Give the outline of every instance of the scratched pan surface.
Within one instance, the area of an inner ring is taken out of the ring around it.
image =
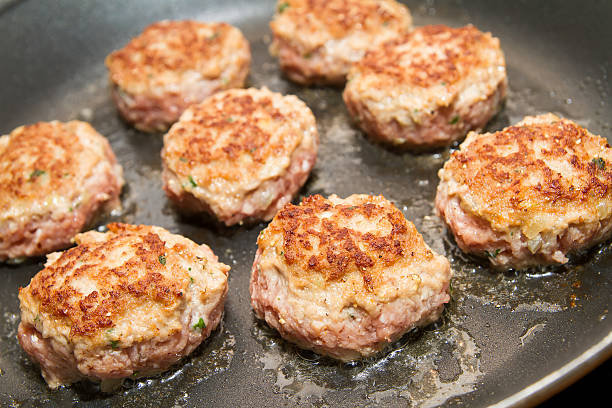
[[[17,293],[43,265],[39,258],[17,266],[0,265],[0,404],[18,406],[210,406],[424,406],[447,405],[532,404],[552,394],[611,354],[612,319],[607,317],[612,293],[612,246],[601,245],[567,267],[534,273],[498,274],[461,255],[432,208],[438,170],[448,156],[448,150],[423,155],[395,154],[371,144],[351,125],[337,89],[296,87],[282,78],[267,49],[270,38],[267,23],[274,7],[273,1],[138,1],[34,1],[0,2],[0,133],[6,133],[18,125],[43,120],[87,119],[108,138],[125,170],[127,186],[123,194],[124,212],[113,219],[133,223],[157,224],[211,246],[224,262],[232,266],[224,325],[188,359],[157,378],[127,383],[115,395],[102,395],[91,385],[83,384],[55,391],[48,390],[37,369],[20,349],[15,336],[19,319]],[[109,95],[103,58],[154,20],[182,18],[225,20],[240,27],[252,44],[253,61],[249,84],[299,96],[311,107],[318,119],[321,142],[319,161],[302,194],[383,193],[413,221],[431,246],[448,256],[454,268],[453,299],[439,324],[406,336],[382,357],[352,365],[338,364],[295,349],[253,318],[249,303],[248,282],[257,236],[264,225],[223,230],[178,217],[161,190],[159,154],[162,136],[139,134],[118,120]],[[573,119],[606,137],[612,136],[608,120],[611,100],[609,83],[612,5],[608,2],[516,2],[484,1],[410,2],[416,24],[445,23],[456,26],[471,23],[500,37],[507,58],[510,87],[508,103],[489,126],[492,131],[517,121],[524,115],[552,111]]]

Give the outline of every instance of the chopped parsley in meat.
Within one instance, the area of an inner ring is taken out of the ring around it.
[[[278,11],[279,13],[283,13],[288,7],[290,7],[289,3],[287,2],[282,2],[278,7]]]
[[[31,172],[29,176],[29,180],[32,180],[36,178],[45,174],[46,174],[46,171],[38,169],[35,169],[35,170]]]
[[[592,162],[601,170],[605,170],[606,166],[605,160],[603,158],[599,157],[592,159]]]
[[[488,257],[492,258],[496,258],[501,251],[501,249],[499,248],[492,251],[490,252],[485,250],[485,255]]]
[[[206,325],[203,319],[204,318],[200,318],[198,322],[193,326],[194,330],[196,329],[200,329],[201,330],[207,327],[206,326]]]

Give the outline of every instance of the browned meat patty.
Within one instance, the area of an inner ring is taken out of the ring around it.
[[[281,69],[292,81],[302,84],[343,84],[351,64],[362,58],[368,48],[377,47],[384,42],[402,35],[411,29],[412,19],[408,9],[394,0],[294,0],[286,1],[282,0],[277,3],[276,15],[270,25],[274,38],[270,51],[279,57]]]
[[[158,227],[109,224],[107,234],[91,231],[77,235],[75,239],[79,245],[62,253],[50,254],[44,269],[35,276],[27,287],[20,289],[21,321],[18,332],[19,341],[24,350],[41,366],[42,374],[51,389],[85,379],[102,383],[102,390],[110,390],[124,378],[147,376],[165,370],[195,349],[215,328],[222,317],[229,267],[219,262],[209,248]]]
[[[278,210],[291,199],[305,182],[315,163],[319,142],[315,119],[309,108],[295,96],[286,96],[263,89],[250,89],[244,90],[230,90],[219,93],[200,104],[190,107],[164,137],[164,147],[162,151],[164,188],[167,194],[184,213],[209,213],[228,226],[239,223],[271,219]]]
[[[507,82],[504,56],[498,39],[471,26],[452,28],[440,25],[421,27],[399,39],[391,41],[371,51],[351,69],[343,97],[349,111],[358,124],[373,140],[396,147],[413,149],[439,147],[464,137],[469,130],[480,129],[497,113],[506,94]]]
[[[54,121],[18,127],[9,134],[0,137],[0,261],[11,259],[40,255],[69,246],[73,236],[95,220],[98,215],[120,207],[119,195],[124,183],[121,166],[117,162],[108,141],[85,122],[73,121],[65,123]]]
[[[446,258],[436,254],[429,248],[415,228],[393,204],[381,196],[353,195],[343,200],[334,195],[327,199],[317,195],[304,199],[300,206],[288,204],[275,217],[258,238],[258,249],[252,270],[250,286],[251,303],[258,318],[263,319],[286,339],[304,348],[345,361],[372,355],[416,326],[426,325],[436,320],[449,300],[450,265]]]
[[[439,172],[440,181],[436,198],[436,208],[453,233],[457,243],[463,251],[487,258],[492,265],[502,268],[522,268],[539,265],[566,263],[570,254],[587,248],[610,237],[612,229],[612,150],[604,138],[594,135],[572,121],[549,114],[526,118],[517,124],[495,133],[479,134],[472,132]]]
[[[137,128],[145,132],[165,131],[172,123],[176,122],[184,110],[191,104],[200,102],[217,91],[243,86],[248,73],[251,59],[249,44],[239,29],[225,23],[203,23],[192,21],[161,21],[148,26],[140,35],[133,39],[123,48],[110,54],[106,60],[112,86],[112,95],[122,117]]]

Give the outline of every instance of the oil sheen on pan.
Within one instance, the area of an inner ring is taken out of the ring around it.
[[[297,86],[284,78],[268,50],[271,40],[268,24],[275,6],[275,1],[151,1],[82,3],[58,1],[53,8],[42,10],[35,1],[0,2],[0,49],[4,55],[0,75],[7,80],[0,91],[2,134],[26,122],[84,119],[109,140],[125,173],[126,186],[122,194],[123,210],[104,220],[158,225],[210,247],[231,270],[223,324],[190,357],[158,377],[125,382],[118,392],[105,396],[86,383],[50,392],[37,370],[17,344],[16,331],[19,320],[18,287],[26,285],[43,264],[39,258],[17,265],[1,264],[0,341],[0,401],[7,406],[200,406],[420,406],[457,405],[484,406],[507,399],[580,356],[612,332],[608,309],[612,295],[612,247],[606,242],[565,266],[526,273],[497,273],[460,251],[433,209],[438,171],[456,145],[425,154],[396,153],[371,143],[352,123],[341,99],[342,88]],[[438,323],[406,335],[381,356],[351,364],[338,363],[295,348],[255,318],[250,307],[248,285],[258,234],[267,224],[223,228],[181,217],[163,193],[161,175],[161,134],[143,134],[121,122],[111,100],[104,57],[155,20],[186,18],[208,21],[226,21],[240,28],[250,42],[253,61],[247,85],[298,96],[311,108],[317,119],[320,142],[317,164],[295,202],[310,194],[349,196],[355,193],[384,194],[414,223],[432,249],[450,259],[453,271],[452,299]],[[612,101],[607,76],[611,68],[608,48],[602,42],[612,31],[600,16],[612,14],[612,5],[600,5],[601,10],[586,10],[577,2],[552,1],[543,5],[503,2],[409,1],[415,26],[440,23],[457,27],[470,23],[499,37],[507,60],[509,90],[506,105],[485,129],[494,132],[527,116],[550,112],[572,119],[596,134],[610,136],[609,109]],[[539,384],[550,394],[556,386]]]

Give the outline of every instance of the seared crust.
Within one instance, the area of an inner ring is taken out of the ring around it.
[[[19,290],[22,316],[20,340],[28,352],[41,363],[45,377],[51,387],[83,378],[102,380],[129,376],[135,371],[149,372],[163,370],[192,350],[215,328],[220,318],[227,287],[228,267],[220,263],[209,248],[157,227],[113,223],[108,225],[109,233],[91,231],[76,235],[77,246],[64,252],[49,255],[45,268],[34,277],[28,286]],[[148,343],[162,345],[178,336],[184,338],[170,354],[159,357],[142,353],[134,361],[130,350],[145,350]],[[78,364],[75,372],[68,379],[48,365],[48,361],[54,359],[68,365]],[[32,335],[38,336],[51,351],[40,356],[27,338]],[[204,323],[194,328],[201,317]]]
[[[141,303],[145,300],[160,304],[165,309],[172,310],[180,300],[189,280],[188,272],[178,268],[173,280],[164,277],[177,261],[171,256],[164,266],[160,261],[161,255],[166,256],[165,244],[158,235],[141,227],[131,227],[119,224],[110,224],[109,229],[114,238],[104,241],[97,241],[105,237],[92,232],[78,235],[75,239],[78,246],[68,250],[62,254],[35,277],[30,284],[29,293],[40,301],[39,311],[50,317],[69,320],[70,338],[85,336],[94,336],[103,330],[112,327],[115,321],[127,313],[132,302]],[[114,267],[103,266],[105,261],[127,253],[119,251],[127,251],[134,255],[124,263]],[[80,289],[83,279],[87,279],[87,284],[99,288],[85,296]],[[144,273],[140,275],[138,266],[144,266]]]
[[[489,222],[494,229],[503,230],[519,226],[530,238],[546,229],[564,227],[571,222],[599,219],[609,216],[612,209],[612,165],[612,151],[604,138],[594,135],[572,121],[549,114],[527,118],[515,125],[491,134],[471,134],[462,145],[460,150],[453,153],[442,174],[452,176],[454,181],[466,186],[470,199],[463,204],[468,210]]]
[[[426,247],[422,238],[412,223],[408,222],[402,213],[382,196],[354,196],[346,203],[336,204],[333,196],[328,200],[319,195],[304,198],[300,206],[288,205],[284,207],[258,239],[258,245],[266,248],[274,244],[287,265],[289,273],[298,279],[317,279],[322,275],[326,281],[336,281],[353,272],[357,272],[363,276],[363,286],[358,290],[371,291],[378,286],[386,268],[398,262],[408,266],[413,260],[426,261],[433,259],[434,253]],[[276,239],[280,234],[284,238],[280,241]],[[362,229],[367,225],[367,233]]]
[[[191,104],[200,102],[212,94],[221,90],[243,86],[249,69],[251,56],[248,42],[237,28],[225,23],[204,23],[192,21],[161,21],[148,26],[140,35],[130,41],[125,47],[110,54],[106,59],[106,64],[109,70],[110,80],[114,84],[113,95],[123,117],[140,129],[146,131],[164,130],[179,117],[182,112]]]
[[[304,182],[314,163],[318,146],[318,136],[314,116],[308,107],[295,96],[286,96],[271,92],[266,88],[259,90],[251,88],[246,90],[231,90],[214,95],[203,103],[191,106],[165,136],[162,156],[164,167],[165,189],[183,210],[189,212],[208,211],[230,226],[246,218],[261,219],[270,219],[276,210],[278,194],[290,195],[280,206],[284,205]],[[296,160],[300,163],[298,170],[298,182],[287,191],[268,191],[265,195],[260,188],[267,188],[270,183],[285,177]],[[252,202],[250,214],[243,204],[250,197],[256,197],[258,202]]]
[[[13,257],[39,255],[67,246],[73,235],[81,230],[101,210],[111,209],[120,206],[118,196],[124,183],[121,168],[117,163],[108,141],[87,123],[78,121],[62,122],[53,121],[18,127],[0,140],[0,260]],[[30,229],[40,230],[36,236],[26,238]]]
[[[202,78],[214,79],[219,77],[229,62],[220,58],[230,51],[236,51],[236,48],[248,48],[248,44],[238,29],[226,23],[204,23],[186,20],[188,21],[162,21],[151,24],[138,36],[133,39],[122,49],[112,52],[106,59],[106,64],[110,72],[110,79],[124,91],[133,94],[145,93],[153,89],[173,85],[183,75],[198,73]]]
[[[354,195],[342,200],[333,194],[329,199],[316,195],[304,199],[299,206],[287,204],[260,235],[258,239],[258,250],[251,274],[251,302],[257,316],[279,331],[284,338],[306,348],[345,361],[372,355],[413,327],[425,325],[437,319],[449,297],[450,265],[445,258],[432,252],[415,228],[392,203],[381,196]]]
[[[355,64],[349,73],[347,86],[343,95],[349,109],[369,135],[382,142],[411,147],[422,145],[440,145],[447,144],[463,136],[468,130],[482,127],[498,110],[505,96],[507,85],[504,56],[500,49],[499,40],[488,33],[483,33],[470,25],[459,29],[439,25],[421,27],[400,38],[386,43],[379,48],[369,51],[364,58]],[[439,135],[427,133],[429,128],[434,128]]]
[[[42,122],[17,128],[8,135],[3,136],[0,143],[0,185],[2,189],[0,196],[0,211],[5,212],[19,210],[21,206],[42,200],[51,196],[55,193],[62,196],[73,196],[72,191],[100,160],[112,159],[115,164],[115,159],[105,138],[96,132],[87,122],[73,121],[64,123],[56,121],[52,122]],[[79,132],[87,133],[87,140],[75,136]],[[91,151],[88,146],[89,142],[95,145],[95,150]]]
[[[225,278],[230,268],[217,262],[216,258],[193,242],[180,236],[173,236],[159,227],[113,223],[108,225],[109,233],[88,232],[76,235],[75,242],[79,245],[62,253],[53,254],[43,270],[34,277],[28,287],[20,289],[20,300],[38,303],[38,313],[57,323],[61,321],[69,329],[68,338],[73,341],[84,337],[108,347],[109,340],[104,335],[106,330],[135,315],[137,310],[145,307],[150,311],[162,311],[160,315],[150,316],[148,324],[154,329],[145,335],[138,336],[141,342],[161,334],[159,329],[166,324],[156,325],[167,320],[184,300],[184,296],[193,278],[206,287],[206,274],[222,274]],[[199,295],[204,302],[208,295],[206,290],[202,290]],[[165,327],[171,332],[179,329]],[[118,332],[115,337],[121,341],[121,336]],[[223,290],[223,286],[214,290]],[[183,268],[188,263],[190,268]],[[83,292],[89,292],[86,297]]]
[[[441,180],[439,209],[443,213],[448,199],[458,200],[462,211],[500,236],[495,239],[502,242],[508,237],[507,242],[523,238],[534,256],[534,260],[506,259],[502,243],[497,243],[497,252],[491,260],[494,264],[527,266],[539,263],[567,263],[566,253],[590,246],[608,236],[612,205],[612,151],[604,138],[594,135],[572,121],[549,114],[532,117],[527,117],[522,121],[499,132],[483,134],[470,133],[458,151],[454,152],[439,174]],[[569,241],[568,231],[578,228],[584,236],[579,237],[577,231],[572,232],[574,238]],[[555,254],[542,253],[546,250]]]
[[[351,63],[362,57],[365,50],[404,33],[411,29],[412,19],[408,9],[394,0],[291,0],[278,2],[274,20],[269,24],[275,37],[271,49],[272,53],[279,55],[281,67],[291,80],[304,84],[317,83],[343,84]]]
[[[492,37],[490,33],[483,33],[470,25],[459,28],[452,28],[440,25],[420,27],[401,38],[385,44],[379,52],[374,50],[356,65],[357,69],[362,70],[366,73],[375,73],[380,76],[377,83],[385,87],[404,85],[426,88],[434,86],[450,86],[449,93],[453,86],[466,78],[473,69],[478,68],[488,69],[491,64],[488,58],[483,58],[482,52],[484,47],[489,47],[499,50],[499,40]],[[503,66],[503,56],[497,55],[498,64]]]

